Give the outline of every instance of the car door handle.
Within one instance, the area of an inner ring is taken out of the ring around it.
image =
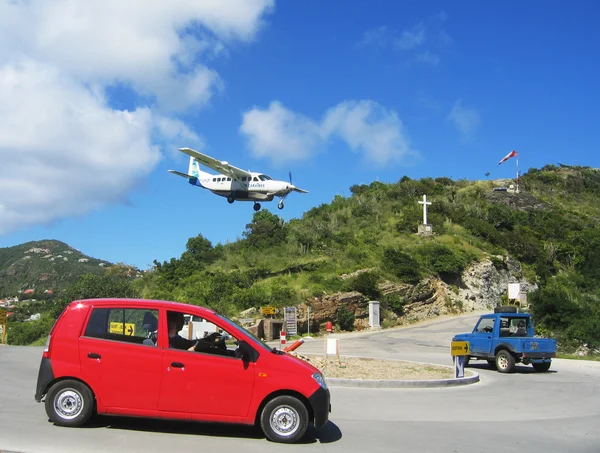
[[[180,362],[172,362],[171,365],[172,367],[177,368],[184,368],[184,364]]]
[[[101,355],[97,353],[90,352],[87,354],[88,358],[95,359],[100,359],[101,357]]]

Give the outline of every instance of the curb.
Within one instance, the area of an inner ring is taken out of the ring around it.
[[[420,388],[449,387],[460,386],[472,384],[479,382],[479,374],[471,370],[474,376],[460,378],[433,380],[376,380],[356,379],[326,378],[327,385],[331,387],[346,387],[369,388]]]

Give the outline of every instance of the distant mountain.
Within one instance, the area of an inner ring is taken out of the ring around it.
[[[112,263],[88,256],[64,243],[56,240],[43,240],[30,242],[7,248],[0,248],[0,298],[14,297],[24,295],[26,291],[34,297],[51,292],[55,294],[76,281],[82,274],[89,273],[103,275],[106,268],[110,267]]]

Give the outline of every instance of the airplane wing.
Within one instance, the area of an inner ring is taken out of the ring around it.
[[[231,177],[231,178],[241,182],[242,176],[250,177],[251,173],[245,170],[243,170],[231,165],[225,161],[220,161],[209,156],[201,153],[189,148],[181,148],[178,150],[194,158],[199,162],[219,173]]]
[[[194,176],[183,173],[173,170],[168,170],[168,172],[169,172],[176,175],[189,179],[196,179],[196,177]]]

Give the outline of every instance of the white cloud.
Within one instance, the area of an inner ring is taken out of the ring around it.
[[[433,66],[435,66],[440,63],[440,59],[439,55],[429,51],[425,51],[425,52],[419,54],[415,59],[416,63],[417,62],[429,64]]]
[[[404,50],[409,50],[413,49],[417,47],[423,43],[425,39],[425,26],[421,23],[416,26],[410,30],[405,30],[401,33],[400,37],[396,39],[394,43],[397,48]]]
[[[262,110],[256,107],[244,114],[240,131],[247,136],[252,153],[256,156],[266,158],[277,164],[290,161],[307,159],[316,153],[320,148],[324,148],[329,139],[338,138],[345,142],[351,150],[362,154],[365,160],[378,166],[402,162],[409,158],[416,157],[419,153],[412,149],[406,137],[401,120],[395,111],[386,109],[374,101],[364,100],[360,101],[345,101],[327,110],[320,122],[316,121],[287,109],[278,102],[272,102],[267,110]]]
[[[366,46],[373,45],[382,47],[387,44],[391,36],[390,30],[385,26],[381,26],[366,31],[363,36],[361,44],[362,46]]]
[[[247,136],[252,154],[258,158],[266,158],[277,164],[296,160],[303,160],[310,156],[321,139],[319,125],[312,120],[302,115],[291,111],[282,106],[279,102],[273,101],[265,111],[256,107],[245,113],[240,131]]]
[[[477,129],[481,121],[480,116],[476,109],[463,106],[461,99],[458,99],[454,104],[447,118],[457,129],[461,133],[464,138],[469,138]]]
[[[106,204],[123,201],[138,180],[148,175],[161,157],[161,146],[183,142],[201,147],[203,141],[176,117],[166,115],[205,104],[225,86],[219,75],[207,65],[212,59],[226,54],[226,45],[234,40],[252,40],[261,25],[263,15],[273,7],[273,0],[195,0],[145,1],[142,8],[135,0],[53,0],[0,2],[0,234],[6,234],[26,226],[49,223],[63,217],[83,214]],[[119,83],[125,84],[149,103],[149,107],[118,110],[111,107],[105,93],[107,88]]]

